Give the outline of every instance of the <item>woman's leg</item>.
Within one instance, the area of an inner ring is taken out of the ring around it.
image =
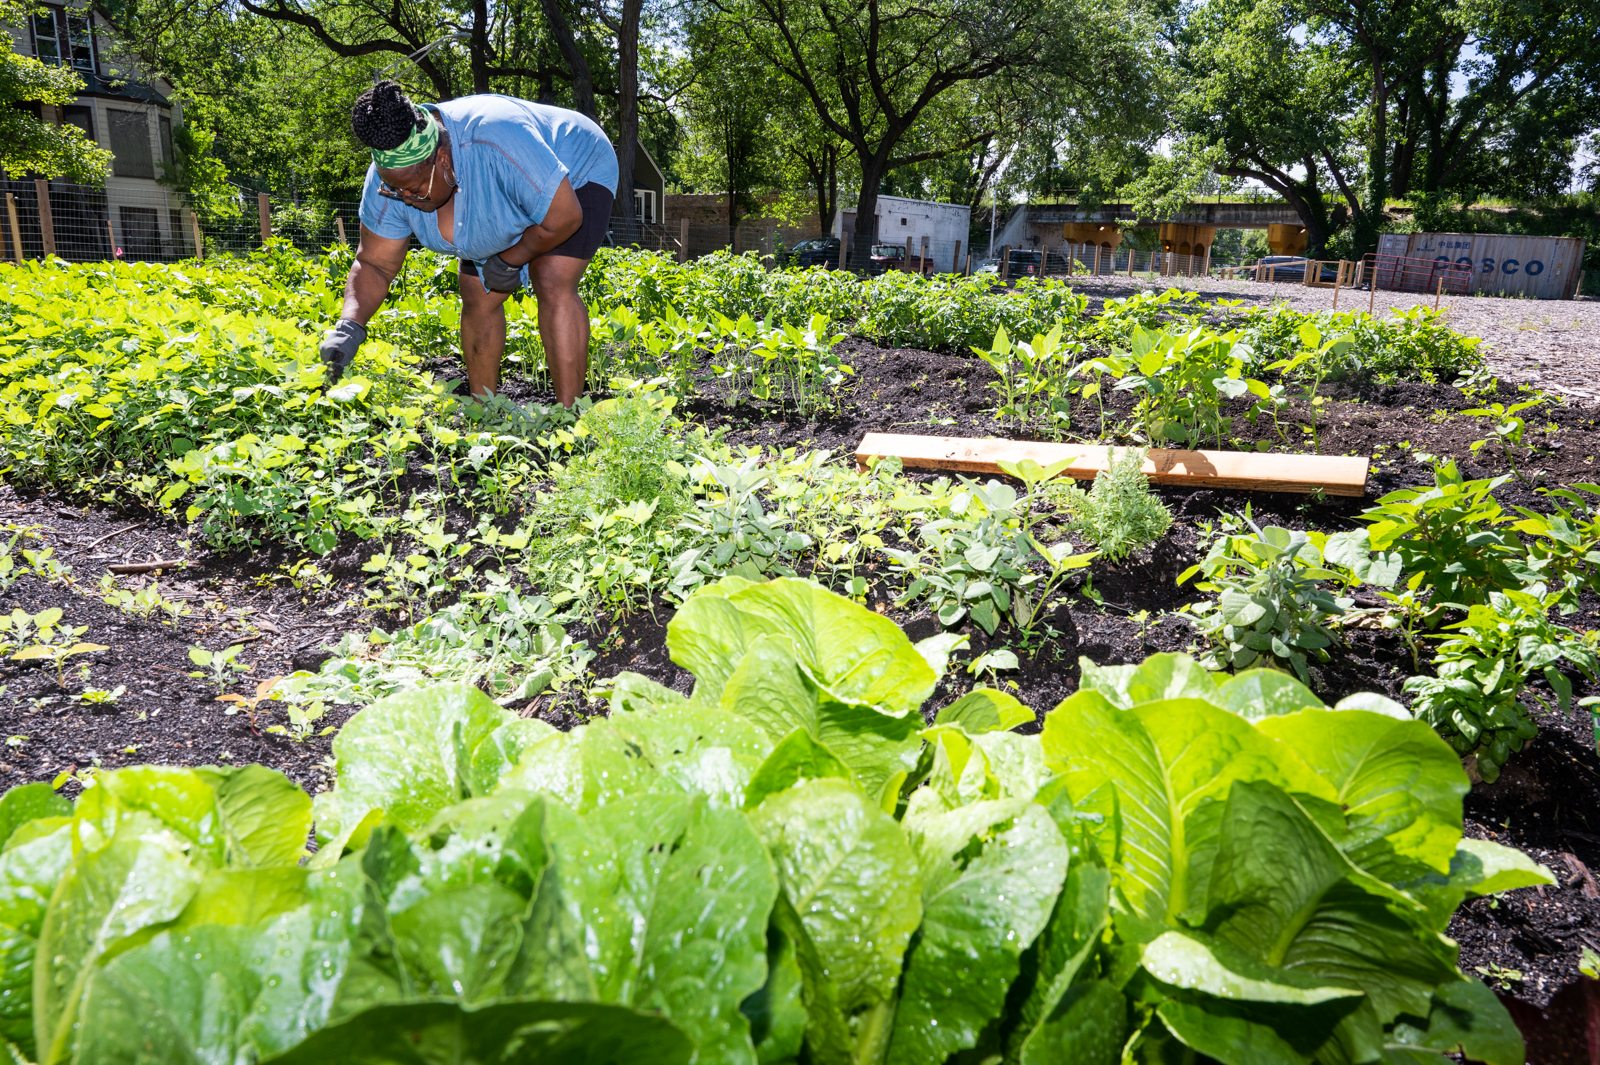
[[[584,391],[587,369],[587,355],[590,336],[588,311],[578,292],[578,284],[589,261],[558,254],[546,254],[528,264],[532,287],[537,298],[539,331],[547,357],[547,363],[558,401],[569,408]],[[502,312],[501,336],[503,345],[504,321]]]
[[[509,294],[486,291],[479,277],[464,274],[460,279],[462,302],[461,339],[470,395],[477,397],[492,395],[498,388],[501,363],[507,335],[507,324],[503,305]]]

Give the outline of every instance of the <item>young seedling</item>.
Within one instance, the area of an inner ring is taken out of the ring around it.
[[[209,679],[218,687],[219,692],[224,692],[233,674],[248,671],[250,667],[235,661],[242,648],[242,644],[233,644],[220,651],[214,652],[198,646],[189,648],[188,655],[192,663],[200,667],[200,671],[190,672],[190,676],[198,679],[207,677],[205,670],[210,669]]]
[[[325,715],[326,707],[322,701],[316,700],[305,706],[290,703],[286,711],[289,719],[288,727],[281,725],[269,726],[265,731],[276,734],[286,735],[297,742],[303,742],[312,736],[315,723]],[[318,736],[327,736],[336,730],[331,726],[326,726],[314,734]]]
[[[110,690],[87,688],[76,697],[83,703],[96,706],[115,704],[126,691],[126,686],[120,685]]]
[[[10,657],[15,661],[47,661],[56,666],[58,685],[64,688],[66,663],[74,656],[110,649],[106,646],[81,641],[77,638],[87,631],[87,626],[56,626],[63,612],[58,608],[51,608],[31,617],[17,609],[9,618],[11,631],[17,635],[19,643],[26,639],[29,626],[34,629],[33,638],[40,642],[20,649]]]
[[[1526,422],[1520,415],[1522,411],[1538,406],[1545,401],[1543,396],[1507,406],[1497,402],[1463,411],[1463,415],[1493,418],[1495,438],[1499,440],[1503,456],[1512,474],[1522,481],[1528,481],[1517,468],[1512,449],[1522,445]],[[1472,442],[1470,448],[1474,456],[1488,442],[1490,437]]]
[[[275,701],[279,696],[273,690],[283,678],[279,676],[274,676],[258,683],[253,697],[248,698],[232,693],[221,695],[215,700],[233,704],[224,709],[225,716],[233,716],[242,712],[246,715],[252,731],[258,731],[256,718],[260,710],[259,704],[264,701]]]

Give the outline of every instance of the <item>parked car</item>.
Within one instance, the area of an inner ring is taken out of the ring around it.
[[[1257,273],[1258,280],[1266,280],[1269,276],[1278,281],[1290,281],[1303,282],[1305,275],[1305,264],[1311,260],[1303,256],[1267,256],[1259,261],[1263,269]],[[1331,283],[1337,279],[1337,268],[1335,264],[1324,262],[1320,269],[1320,281]],[[1267,267],[1273,268],[1270,272]]]
[[[905,254],[905,247],[901,245],[878,244],[872,246],[867,269],[870,274],[881,274],[892,270],[897,271],[906,269]]]
[[[1038,250],[1024,249],[1013,249],[1010,254],[1009,277],[1013,279],[1038,274],[1042,255]],[[1000,256],[993,256],[974,267],[974,273],[999,273],[1002,261]],[[1066,272],[1066,261],[1058,255],[1051,254],[1048,261],[1049,269],[1054,272]]]
[[[792,266],[801,267],[822,266],[830,268],[836,267],[839,261],[840,241],[836,238],[813,238],[799,242],[791,251],[788,262]]]

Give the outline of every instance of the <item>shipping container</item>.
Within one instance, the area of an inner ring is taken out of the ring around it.
[[[1576,291],[1586,244],[1579,238],[1493,234],[1412,233],[1402,254],[1398,249],[1399,234],[1380,234],[1380,253],[1457,263],[1472,268],[1471,292],[1484,295],[1521,296],[1544,299],[1571,299]]]

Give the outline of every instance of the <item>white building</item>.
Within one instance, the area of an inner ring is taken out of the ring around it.
[[[47,4],[23,25],[9,26],[12,50],[52,65],[70,65],[84,81],[84,89],[69,106],[27,105],[46,122],[75,125],[114,156],[103,191],[52,181],[50,187],[51,210],[58,250],[66,258],[107,258],[113,243],[130,259],[170,258],[188,253],[188,238],[181,196],[157,182],[162,163],[173,162],[172,127],[182,121],[182,111],[170,84],[161,79],[140,82],[134,65],[112,41],[107,23],[80,0]],[[35,198],[31,175],[8,175],[7,187],[31,207]],[[23,233],[25,246],[39,239],[36,220],[31,234]]]
[[[967,239],[970,219],[970,208],[966,206],[880,195],[876,205],[877,240],[886,244],[903,245],[908,238],[912,240],[914,249],[921,249],[925,239],[930,247],[941,251]],[[856,208],[841,208],[834,220],[832,235],[837,237],[855,232]]]

